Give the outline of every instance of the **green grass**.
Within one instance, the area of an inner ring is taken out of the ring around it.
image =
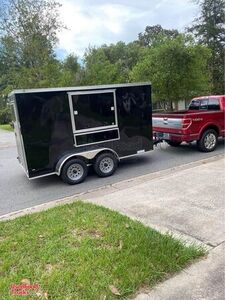
[[[0,223],[0,299],[47,299],[44,295],[46,291],[49,299],[56,300],[69,299],[73,300],[98,299],[125,299],[141,287],[153,285],[185,267],[193,260],[205,254],[203,249],[193,246],[188,247],[168,235],[162,235],[156,231],[144,226],[140,223],[105,208],[81,202],[75,203],[54,208],[47,211],[18,218],[14,220]],[[34,293],[29,296],[15,296],[10,294],[10,284],[20,284],[22,279],[29,279],[32,284],[40,284],[39,298]],[[115,286],[122,295],[116,295],[110,290],[110,286]]]
[[[13,129],[11,125],[9,124],[0,124],[0,129],[6,130],[9,131],[13,131]]]

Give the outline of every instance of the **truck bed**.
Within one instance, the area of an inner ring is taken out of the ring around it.
[[[203,114],[204,114],[208,112],[202,112],[190,111],[186,110],[184,111],[169,112],[163,113],[154,113],[153,116],[153,129],[156,131],[164,131],[164,129],[167,129],[166,133],[167,132],[177,132],[178,129],[183,129],[183,120],[186,119],[191,119],[195,117],[199,118]]]

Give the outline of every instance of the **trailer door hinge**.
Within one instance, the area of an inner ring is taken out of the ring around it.
[[[74,111],[74,115],[78,115],[78,111]]]

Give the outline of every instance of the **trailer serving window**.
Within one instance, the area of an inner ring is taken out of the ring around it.
[[[81,146],[98,143],[105,141],[109,141],[119,139],[118,123],[117,116],[115,89],[111,90],[105,90],[73,92],[69,93],[69,100],[71,116],[72,125],[74,136],[75,142],[75,146]]]

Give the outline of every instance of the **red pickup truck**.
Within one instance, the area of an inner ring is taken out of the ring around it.
[[[170,145],[175,147],[180,145],[183,142],[188,142],[197,141],[198,150],[205,152],[211,152],[217,147],[218,137],[225,137],[225,95],[219,95],[217,96],[209,96],[199,97],[192,99],[187,110],[167,113],[153,113],[153,132],[156,139],[164,140]]]

